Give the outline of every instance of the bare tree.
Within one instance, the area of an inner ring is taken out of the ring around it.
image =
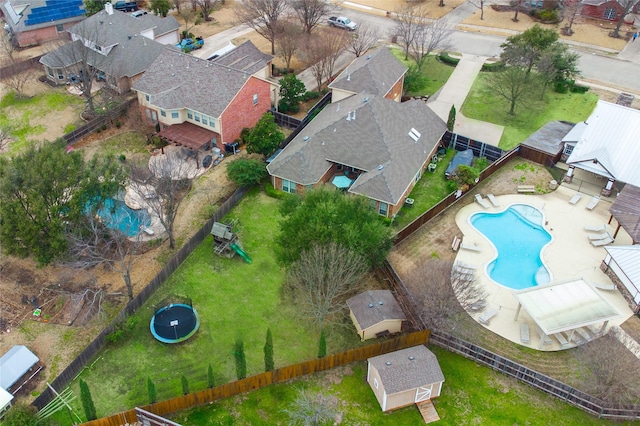
[[[623,9],[623,10],[619,15],[616,26],[612,34],[612,37],[619,38],[621,37],[619,32],[625,17],[629,13],[639,0],[618,0],[618,2]]]
[[[192,178],[189,173],[191,168],[187,161],[174,157],[170,158],[165,154],[166,161],[157,161],[150,164],[149,168],[132,165],[130,179],[131,189],[144,200],[149,210],[156,216],[167,232],[171,249],[175,249],[175,239],[174,224],[180,204],[192,186]]]
[[[29,68],[17,73],[7,76],[9,77],[3,76],[3,82],[8,88],[16,93],[18,97],[25,97],[25,93],[24,90],[27,83],[35,78],[35,71],[31,65]],[[16,57],[16,47],[10,35],[6,33],[0,35],[0,51],[5,59],[4,63],[11,64],[16,64],[20,61]]]
[[[523,0],[514,0],[513,3],[513,4],[515,11],[514,17],[512,19],[513,22],[519,22],[519,18],[518,17]]]
[[[568,20],[568,24],[563,27],[562,31],[564,35],[572,36],[573,32],[572,27],[576,17],[579,13],[581,9],[582,5],[581,0],[564,0],[563,4],[565,8],[564,11],[564,17]]]
[[[0,152],[4,151],[4,150],[14,138],[11,135],[11,133],[12,129],[10,124],[6,124],[8,125],[0,126]]]
[[[363,258],[351,252],[344,247],[332,242],[326,245],[315,245],[301,254],[300,259],[291,265],[287,272],[285,291],[290,296],[294,298],[304,312],[320,330],[326,322],[335,322],[341,320],[345,305],[346,298],[357,292],[362,276],[367,270],[367,263]]]
[[[403,48],[405,55],[405,60],[408,60],[410,48],[413,44],[416,37],[421,28],[421,26],[428,16],[428,11],[424,6],[412,7],[408,6],[395,12],[394,17],[395,23],[391,34],[397,38],[397,43]]]
[[[213,11],[219,0],[196,0],[196,4],[199,6],[203,16],[204,20],[208,22],[212,20],[213,19],[209,16]]]
[[[526,70],[517,66],[508,66],[501,71],[490,73],[486,79],[487,87],[500,97],[506,100],[509,104],[509,115],[515,115],[516,106],[524,100],[526,95],[534,90],[534,80],[530,80]]]
[[[312,426],[316,426],[322,424],[334,424],[339,414],[338,407],[338,402],[336,398],[332,396],[328,397],[321,393],[317,393],[302,389],[298,389],[296,398],[293,402],[291,408],[282,410],[288,416],[290,420],[289,424],[295,425],[299,424]]]
[[[486,305],[486,295],[483,289],[476,280],[475,269],[448,261],[436,259],[425,259],[414,265],[403,278],[405,284],[414,298],[416,305],[416,310],[424,324],[430,328],[442,330],[452,330],[461,315],[467,315],[465,311],[481,311]]]
[[[330,1],[324,0],[287,0],[289,5],[293,9],[300,20],[307,34],[311,34],[314,28],[316,28],[324,18],[328,16],[334,8]]]
[[[184,33],[184,38],[188,38],[192,28],[200,23],[201,17],[197,10],[190,7],[182,7],[178,12],[178,16],[184,21],[185,27]]]
[[[286,0],[244,0],[236,5],[236,15],[239,21],[247,25],[271,43],[271,54],[275,54],[275,44],[277,36],[281,31],[278,24],[287,7]],[[291,25],[285,23],[284,28],[291,28]]]
[[[417,30],[410,46],[409,51],[410,55],[415,61],[420,72],[429,55],[436,50],[446,50],[450,47],[449,37],[451,30],[447,22],[443,19],[426,21],[418,25]]]
[[[288,19],[279,21],[278,26],[278,32],[275,39],[275,44],[278,52],[286,64],[286,68],[289,69],[293,57],[301,45],[301,37],[303,33],[302,27],[296,22]]]
[[[181,11],[182,4],[184,0],[171,0],[171,3],[178,13],[179,15]]]
[[[349,43],[350,37],[349,33],[335,28],[324,28],[316,34],[309,35],[300,55],[306,66],[311,69],[312,74],[316,80],[318,89],[320,92],[323,81],[329,81],[332,77],[336,61]]]
[[[373,27],[366,24],[360,24],[346,49],[357,57],[359,57],[365,53],[375,45],[381,37],[381,33],[377,27]]]
[[[476,8],[480,9],[481,13],[480,19],[483,20],[484,20],[484,0],[474,0],[476,1],[469,0],[469,3],[476,7]]]
[[[640,369],[640,360],[632,353],[616,338],[612,331],[605,335],[579,347],[576,353],[576,359],[583,366],[580,370],[583,374],[582,380],[585,391],[611,404],[622,404],[635,403],[640,392],[640,383],[637,379],[637,375],[630,373]]]

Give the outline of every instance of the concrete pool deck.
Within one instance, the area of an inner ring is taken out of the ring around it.
[[[600,270],[600,265],[606,254],[605,248],[590,245],[584,226],[608,224],[611,202],[602,200],[593,210],[585,209],[591,197],[584,196],[575,206],[568,202],[577,191],[561,186],[557,190],[543,195],[533,195],[519,194],[495,196],[501,206],[484,208],[475,201],[459,209],[455,217],[456,224],[462,232],[463,243],[476,246],[480,251],[460,249],[455,261],[473,265],[477,268],[476,277],[487,292],[487,310],[497,307],[498,313],[484,327],[497,334],[518,344],[545,351],[553,351],[571,348],[573,344],[562,347],[554,337],[551,344],[540,345],[541,336],[535,323],[523,308],[520,312],[518,319],[515,318],[518,302],[513,294],[514,290],[495,283],[484,273],[486,265],[495,257],[495,250],[486,238],[470,225],[468,220],[471,214],[481,211],[490,212],[500,212],[512,204],[520,203],[532,205],[544,213],[546,223],[545,227],[553,237],[552,242],[543,249],[542,256],[544,262],[551,272],[552,282],[564,281],[575,278],[583,278],[592,284],[612,284],[606,274]],[[618,326],[631,316],[632,312],[624,298],[618,291],[606,291],[598,290],[601,296],[617,309],[621,316],[609,322],[608,326]],[[631,245],[632,241],[628,234],[621,228],[613,245]],[[524,323],[529,324],[530,336],[529,343],[521,343],[520,325]],[[611,225],[607,225],[607,230],[611,235],[615,230],[616,223],[614,219]],[[469,313],[478,323],[482,313]]]

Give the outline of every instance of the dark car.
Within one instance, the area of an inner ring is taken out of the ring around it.
[[[451,179],[459,165],[472,166],[474,157],[472,149],[466,149],[468,150],[458,152],[451,161],[447,168],[445,172],[445,176],[447,179]]]

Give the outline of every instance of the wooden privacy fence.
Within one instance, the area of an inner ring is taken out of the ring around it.
[[[37,56],[20,62],[13,63],[4,67],[0,68],[0,79],[7,78],[25,71],[37,66],[42,55]]]
[[[160,402],[143,406],[141,408],[157,415],[164,416],[184,410],[208,404],[217,400],[228,398],[242,393],[262,388],[269,385],[283,382],[303,376],[331,369],[352,363],[365,360],[372,357],[402,349],[428,343],[430,334],[430,330],[422,330],[400,336],[392,339],[353,349],[340,353],[292,365],[256,375],[230,383]],[[136,419],[135,409],[133,409],[107,417],[88,422],[83,425],[90,426],[120,426],[126,423],[134,423]]]
[[[98,116],[72,131],[62,136],[66,143],[72,145],[77,141],[85,136],[107,124],[109,119],[107,116]],[[116,117],[124,114],[133,103],[137,101],[137,98],[130,98],[115,108],[111,116]]]
[[[430,341],[435,344],[514,378],[564,401],[600,418],[623,420],[633,420],[640,419],[640,406],[607,406],[605,402],[588,394],[552,378],[476,345],[443,332],[433,330]]]
[[[294,118],[284,114],[273,112],[276,117],[276,121],[279,125],[278,119],[285,120],[293,120],[297,121],[294,131],[280,144],[280,148],[285,148],[306,126],[317,114],[327,104],[331,101],[332,97],[332,93],[329,91],[310,109],[302,120],[298,120]],[[293,123],[292,121],[289,122]]]
[[[219,221],[235,207],[245,194],[248,189],[240,188],[233,193],[198,232],[175,254],[165,266],[145,287],[134,299],[130,301],[118,315],[83,351],[79,356],[74,359],[66,369],[59,374],[51,384],[54,389],[59,390],[63,389],[82,372],[86,366],[107,344],[106,336],[113,332],[120,323],[142,306],[191,253],[209,234],[214,222]],[[55,396],[49,387],[36,398],[32,404],[39,410],[46,406]]]

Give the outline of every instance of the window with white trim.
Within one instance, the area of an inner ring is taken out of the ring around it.
[[[166,112],[165,110],[161,110],[161,115],[162,117],[166,117]]]
[[[196,122],[200,122],[201,120],[201,118],[200,113],[194,112],[194,119]]]
[[[150,101],[150,95],[146,94],[145,97],[146,101]]]
[[[64,80],[64,74],[62,70],[57,70],[57,78],[60,80]]]
[[[387,216],[388,208],[388,204],[383,202],[381,202],[379,203],[378,212],[379,214],[386,217]]]
[[[376,378],[374,378],[374,385],[377,390],[379,388],[379,384]]]
[[[296,193],[296,183],[285,179],[282,179],[282,191],[284,192],[293,193],[291,194]]]
[[[566,144],[564,150],[564,154],[568,155],[572,155],[571,154],[574,148],[574,145],[570,144]]]
[[[47,73],[49,77],[54,78],[54,74],[52,69],[48,67],[46,67]]]
[[[255,106],[258,102],[258,95],[257,93],[253,95],[253,103]]]
[[[172,111],[171,114],[171,118],[176,119],[180,118],[179,117],[179,112],[177,111]]]
[[[610,20],[614,20],[616,15],[616,12],[614,8],[613,8],[607,7],[609,8],[606,8],[603,14],[604,19]]]
[[[193,112],[191,110],[187,109],[187,118],[189,119],[193,119]]]

